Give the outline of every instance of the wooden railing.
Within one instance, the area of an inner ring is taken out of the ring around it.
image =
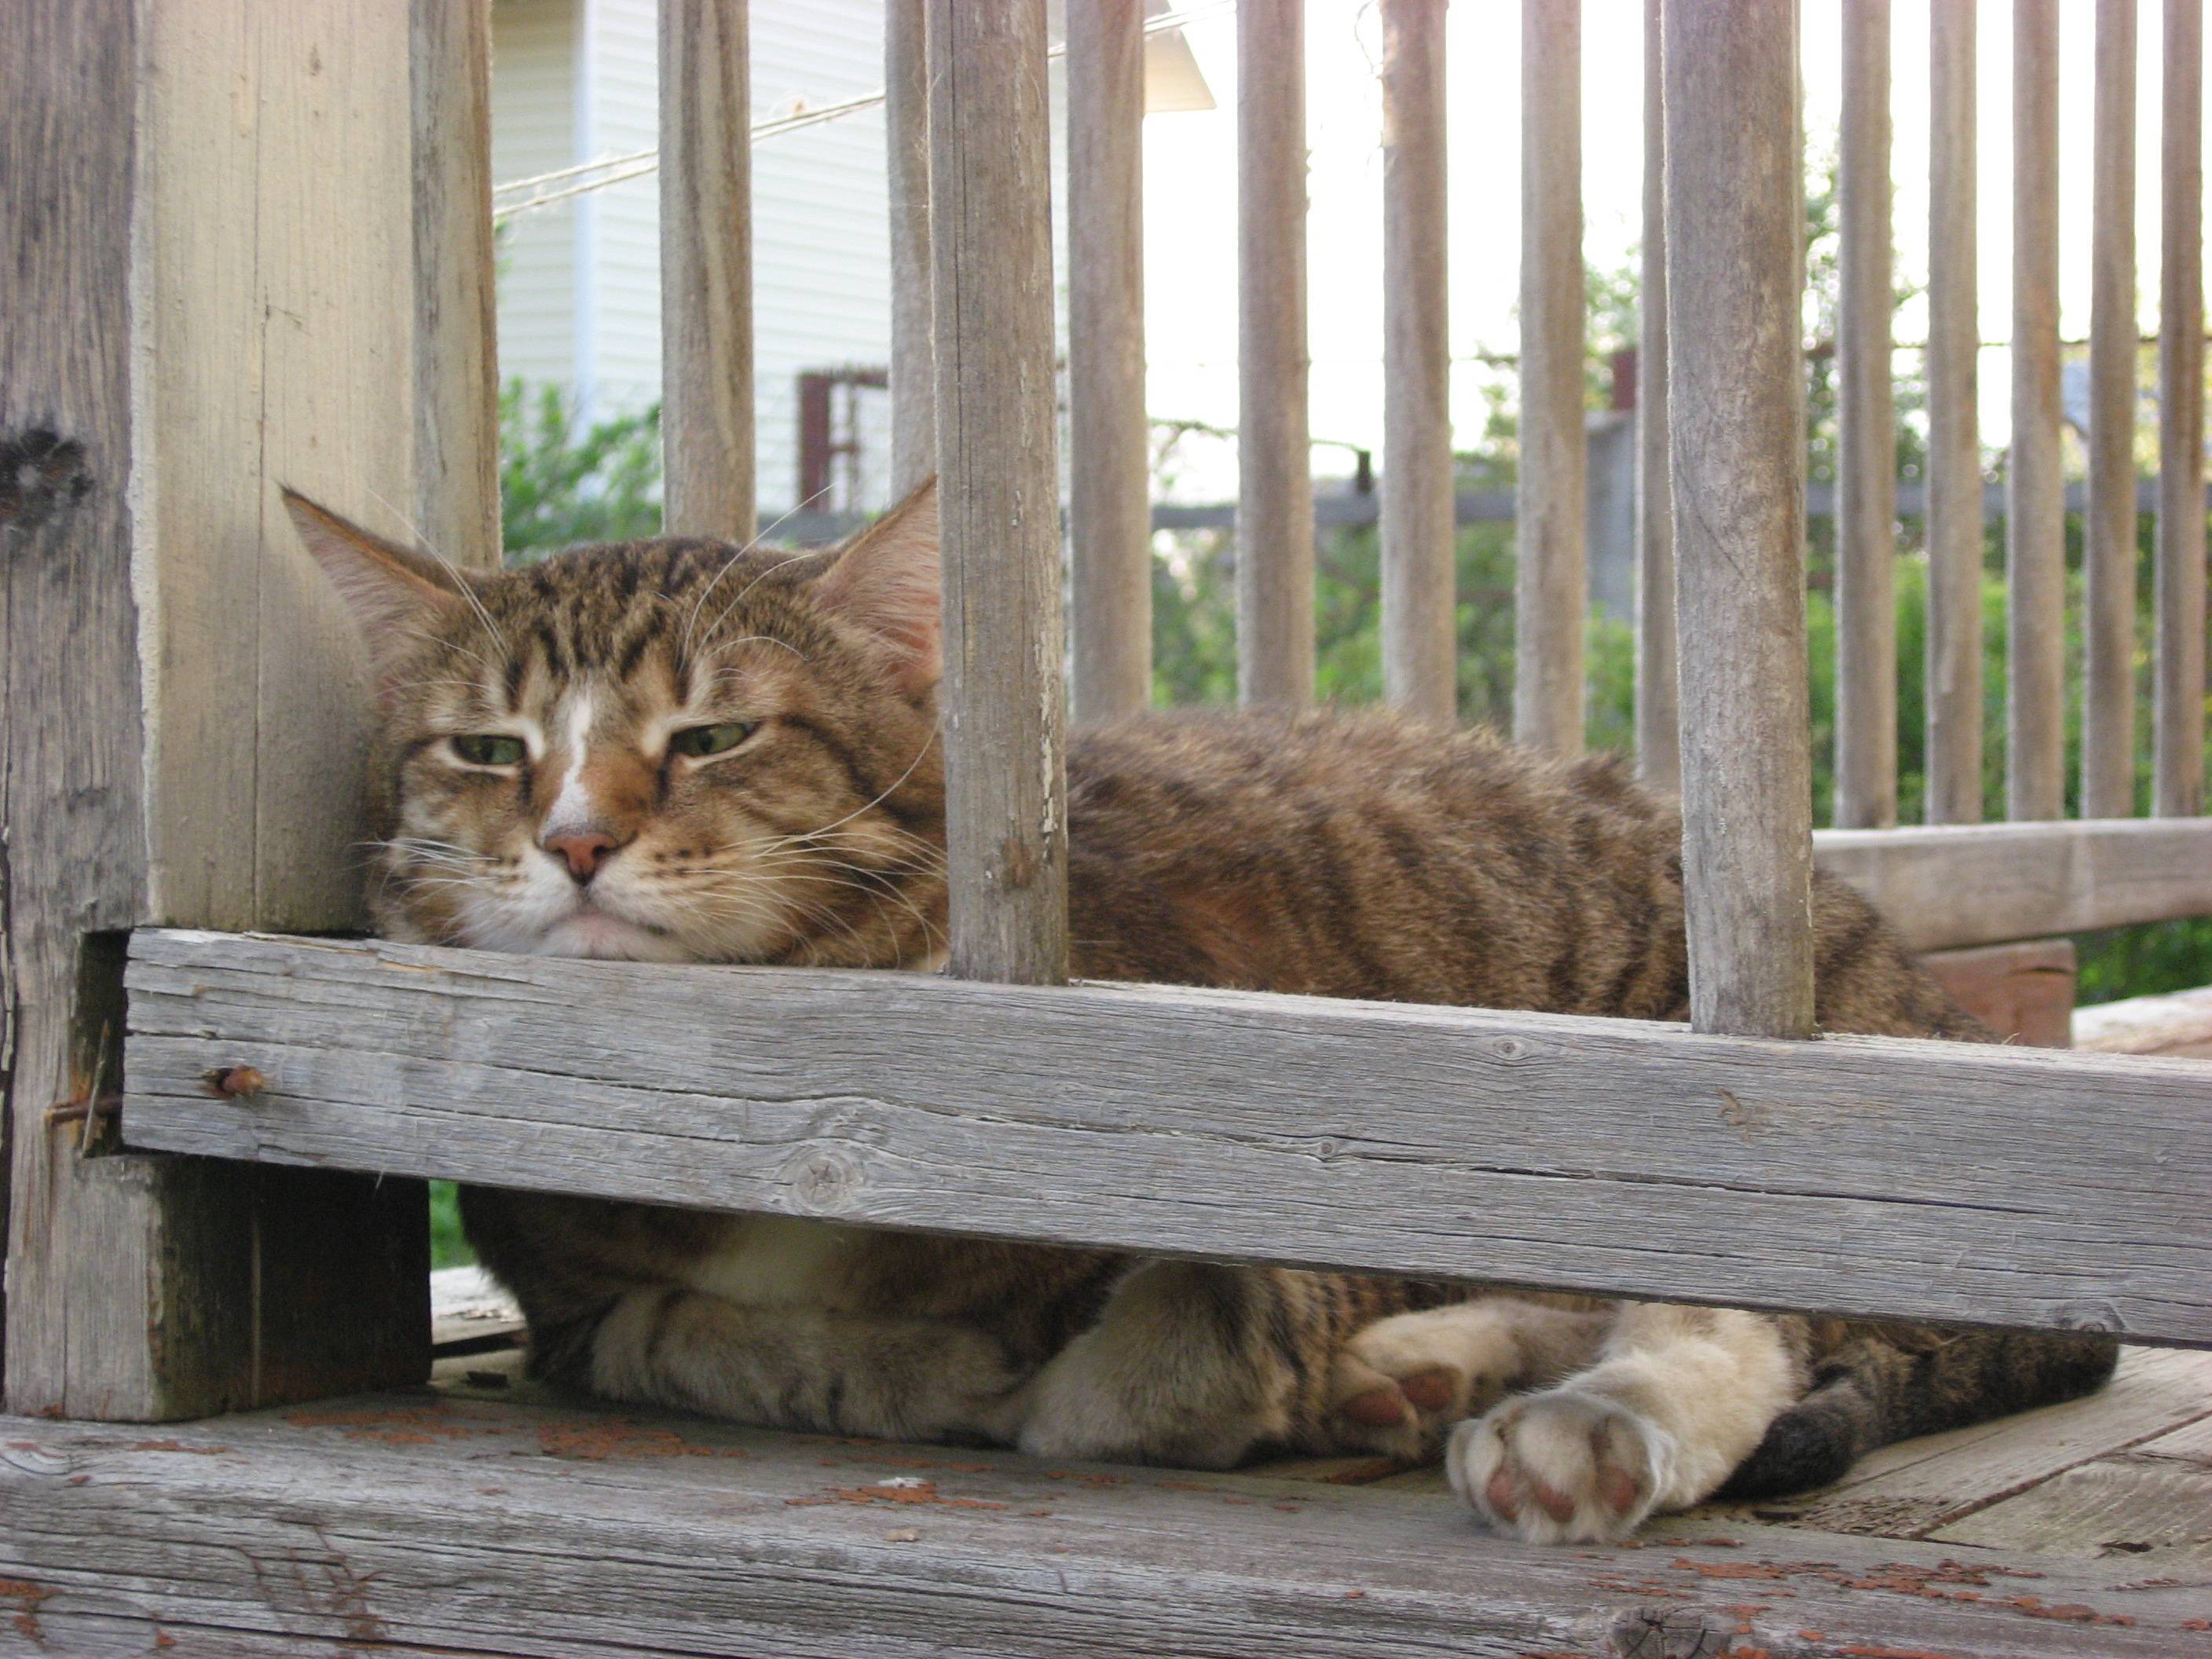
[[[1977,827],[1981,483],[1973,437],[1972,8],[1938,0],[1931,381],[1931,815],[1942,827],[1887,828],[1894,811],[1885,7],[1850,7],[1844,172],[1844,817],[1816,842],[1810,823],[1804,665],[1801,149],[1790,0],[1721,0],[1647,9],[1667,95],[1648,97],[1638,713],[1645,773],[1680,772],[1695,1028],[1061,982],[1066,975],[1064,687],[1043,0],[890,0],[896,471],[944,478],[952,970],[956,981],[562,962],[240,935],[344,927],[362,704],[337,622],[266,509],[280,477],[405,534],[393,501],[454,557],[495,555],[483,8],[418,0],[406,18],[204,1],[74,0],[35,7],[43,51],[0,59],[0,206],[58,191],[72,263],[21,266],[0,339],[0,440],[47,419],[91,434],[86,483],[52,517],[9,526],[8,786],[37,778],[41,817],[11,805],[9,1407],[85,1416],[159,1417],[396,1376],[415,1365],[421,1206],[399,1182],[306,1176],[294,1167],[444,1176],[955,1231],[1487,1278],[1639,1295],[2212,1339],[2204,1072],[2183,1062],[1901,1042],[1801,1040],[1811,1031],[1807,880],[1815,854],[1872,890],[1922,945],[1978,941],[2212,911],[2212,825],[2201,806],[2203,482],[2196,0],[2169,0],[2156,821],[2057,822],[2061,512],[2048,195],[2051,8],[2024,3],[2016,438],[2009,467],[2015,817]],[[1086,720],[1144,701],[1133,0],[1071,7],[1075,702]],[[1247,702],[1300,703],[1313,694],[1312,485],[1306,458],[1302,87],[1295,0],[1243,0],[1241,689]],[[1442,0],[1385,0],[1385,678],[1390,696],[1430,719],[1450,711],[1449,413],[1440,392],[1445,270]],[[663,0],[669,517],[672,529],[743,536],[752,516],[742,7]],[[1583,374],[1572,0],[1529,0],[1526,10],[1520,735],[1580,747]],[[43,140],[40,111],[99,112],[100,144],[57,182],[12,164]],[[2122,805],[2106,746],[2123,740],[2109,638],[2094,653],[2097,811]],[[2124,550],[2108,457],[2093,476],[2096,602],[2109,607]],[[2100,215],[2100,363],[2109,364],[2117,203]],[[129,1146],[221,1159],[96,1157],[117,1078]],[[116,934],[137,927],[126,1015]],[[343,1249],[305,1218],[342,1202]]]

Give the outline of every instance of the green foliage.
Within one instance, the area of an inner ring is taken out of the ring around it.
[[[462,1231],[455,1183],[444,1181],[429,1182],[432,1267],[435,1269],[471,1264],[476,1258]]]
[[[569,544],[653,536],[659,530],[661,466],[659,406],[580,426],[572,396],[550,384],[532,390],[518,379],[508,383],[501,396],[501,494],[506,554],[510,562],[525,562]]]

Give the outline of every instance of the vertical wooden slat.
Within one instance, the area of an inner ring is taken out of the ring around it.
[[[1087,0],[1067,11],[1069,357],[1073,720],[1091,725],[1140,711],[1151,702],[1151,538],[1145,371],[1141,140],[1145,104],[1143,0]]]
[[[13,1412],[146,1421],[421,1380],[428,1369],[427,1206],[421,1184],[147,1156],[112,1157],[122,1011],[123,932],[147,923],[329,930],[359,925],[360,750],[368,709],[346,625],[283,521],[273,483],[286,477],[404,537],[417,461],[406,346],[414,319],[409,9],[265,7],[244,0],[90,0],[21,9],[0,64],[0,269],[8,272],[0,338],[0,1091],[7,1116],[6,1407]]]
[[[1674,505],[1683,654],[1684,871],[1693,1021],[1697,1029],[1802,1037],[1812,1030],[1810,777],[1803,587],[1803,453],[1796,443],[1802,391],[1796,275],[1802,222],[1792,0],[1706,0],[1664,8]]]
[[[1585,556],[1584,284],[1581,193],[1580,0],[1522,0],[1522,103],[1521,423],[1518,487],[1514,735],[1517,740],[1565,757],[1579,756],[1584,746],[1583,627],[1587,605]]]
[[[756,483],[749,62],[747,0],[661,0],[659,14],[659,161],[663,372],[664,529],[665,533],[749,541],[756,530]]]
[[[2099,0],[2096,25],[2094,151],[2093,292],[2089,378],[2088,502],[2085,530],[2084,707],[2081,740],[2081,812],[2093,817],[2125,817],[2134,812],[2134,659],[2136,571],[2136,500],[2134,454],[2137,320],[2135,264],[2136,0]]]
[[[1984,514],[1978,412],[1978,313],[1977,295],[1975,0],[1933,0],[1930,33],[1929,340],[1926,359],[1929,425],[1927,543],[1929,568],[1927,632],[1927,821],[1932,823],[1973,823],[1982,818],[1982,580]]]
[[[1665,169],[1662,0],[1644,0],[1644,149],[1637,400],[1637,645],[1635,698],[1636,742],[1639,777],[1656,789],[1674,793],[1681,787],[1674,565],[1668,451]]]
[[[1842,104],[1839,172],[1840,289],[1838,334],[1839,383],[1837,571],[1838,627],[1835,823],[1842,828],[1887,828],[1896,817],[1895,431],[1891,355],[1892,283],[1890,58],[1889,0],[1853,0],[1842,9]]]
[[[1300,706],[1312,702],[1315,681],[1314,541],[1308,382],[1304,13],[1303,0],[1237,0],[1240,298],[1240,489],[1237,537],[1239,691],[1243,703]]]
[[[490,0],[410,0],[410,23],[415,160],[413,235],[416,312],[413,364],[416,420],[416,523],[424,541],[456,563],[497,567],[501,548],[490,163]]]
[[[885,0],[885,70],[890,258],[891,337],[889,376],[891,418],[891,484],[894,498],[901,498],[937,471],[929,189],[928,79],[925,0]]]
[[[1044,0],[930,0],[928,16],[936,352],[944,565],[945,727],[951,973],[1020,984],[1064,981],[1067,962],[1063,653]]]
[[[2057,0],[2015,0],[2014,25],[2012,430],[2007,477],[2008,623],[2007,812],[2014,819],[2058,818],[2063,808],[2063,526],[2058,313],[2058,46]]]
[[[1449,726],[1456,715],[1454,487],[1450,434],[1447,276],[1447,192],[1444,0],[1382,0],[1384,374],[1384,467],[1380,520],[1382,651],[1385,690],[1389,699],[1421,718]]]
[[[2203,17],[2201,0],[2166,0],[2163,41],[2161,275],[2160,360],[2160,448],[2155,577],[2154,811],[2161,816],[2190,816],[2203,811],[2205,685],[2204,312],[2203,282]]]

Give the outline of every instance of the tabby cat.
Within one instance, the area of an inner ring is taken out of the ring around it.
[[[1602,1541],[1720,1491],[1768,1492],[1826,1482],[1869,1446],[2092,1389],[2110,1373],[2115,1348],[2102,1338],[2004,1335],[1491,1291],[1393,1279],[1164,1261],[477,1188],[463,1194],[469,1237],[526,1310],[538,1370],[604,1395],[817,1431],[1013,1444],[1039,1455],[1227,1467],[1269,1449],[1446,1455],[1455,1488],[1495,1526],[1533,1540]],[[927,487],[840,550],[803,555],[683,538],[586,548],[506,574],[465,575],[290,497],[295,522],[363,629],[381,699],[373,760],[377,921],[394,938],[544,955],[929,970],[939,963],[945,919],[936,507]],[[1682,1018],[1687,996],[1677,816],[1609,762],[1554,764],[1474,732],[1449,732],[1377,714],[1153,716],[1075,737],[1068,754],[1072,933],[1084,976],[1664,1019]],[[1984,1038],[1861,898],[1826,878],[1815,887],[1820,1021],[1827,1030]]]

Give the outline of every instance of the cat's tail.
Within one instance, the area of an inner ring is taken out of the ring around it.
[[[1926,1328],[1886,1328],[1856,1327],[1848,1339],[1819,1360],[1808,1392],[1773,1421],[1761,1443],[1716,1495],[1725,1499],[1771,1497],[1828,1485],[1841,1478],[1860,1456],[1881,1445],[2082,1395],[2101,1386],[2114,1371],[2119,1345],[2110,1336],[2046,1333],[1942,1332]]]

